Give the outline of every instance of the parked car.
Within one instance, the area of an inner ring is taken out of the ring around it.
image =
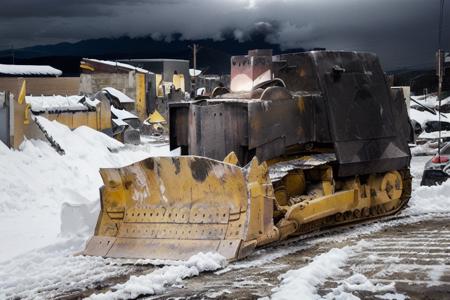
[[[442,184],[444,182],[450,177],[450,143],[448,143],[441,148],[440,155],[436,155],[425,164],[425,166],[422,178],[421,185],[429,186]]]

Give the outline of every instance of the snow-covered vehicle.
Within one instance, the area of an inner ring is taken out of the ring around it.
[[[425,165],[423,174],[421,184],[422,185],[430,186],[443,183],[445,181],[450,177],[450,143],[448,143],[441,148],[440,155],[438,154],[428,161]]]
[[[446,132],[450,132],[450,114],[445,112],[448,111],[441,108],[439,118],[439,111],[437,97],[435,96],[412,96],[411,99],[413,102],[410,107],[410,117],[414,131],[417,140],[426,141],[435,140],[438,138],[437,133],[439,130],[439,124],[441,125],[441,129],[444,134],[442,138],[445,140],[448,139]],[[441,100],[442,105],[450,103],[450,97]]]

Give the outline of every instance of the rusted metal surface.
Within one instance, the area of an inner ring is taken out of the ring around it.
[[[281,79],[290,93],[269,93],[273,88],[259,89],[260,85],[252,85],[257,88],[243,93],[230,93],[222,95],[217,99],[209,99],[198,102],[185,103],[182,109],[177,106],[171,106],[171,149],[180,145],[184,147],[184,154],[204,155],[221,161],[229,152],[234,151],[243,166],[256,155],[260,160],[267,160],[286,154],[288,148],[296,147],[298,152],[303,154],[318,145],[327,148],[336,153],[338,164],[338,176],[348,176],[401,169],[408,166],[410,157],[406,135],[410,132],[405,105],[392,98],[378,59],[375,55],[368,53],[321,51],[286,54],[276,56],[268,70]],[[254,65],[242,62],[250,60],[250,56],[234,57],[234,68],[247,75],[254,71]]]
[[[297,170],[311,169],[315,167],[328,164],[337,160],[335,154],[329,153],[325,153],[323,154],[313,154],[309,156],[303,156],[297,159],[287,160],[289,161],[283,161],[272,164],[269,168],[269,175],[272,182],[276,181],[282,178],[287,175],[290,171]]]
[[[272,50],[250,50],[247,56],[233,56],[231,59],[231,80],[230,87],[233,92],[240,92],[251,91],[255,85],[257,85],[262,82],[272,79]]]

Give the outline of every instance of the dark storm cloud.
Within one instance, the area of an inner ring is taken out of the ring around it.
[[[324,47],[331,49],[372,51],[378,53],[386,65],[392,66],[432,64],[437,41],[437,21],[439,0],[249,0],[172,0],[168,1],[144,0],[102,0],[98,1],[80,0],[15,0],[4,3],[0,9],[0,48],[12,44],[19,46],[60,42],[100,37],[120,36],[125,34],[130,36],[151,35],[156,38],[170,37],[172,33],[177,32],[185,39],[196,39],[205,38],[222,39],[225,32],[240,41],[247,39],[256,33],[265,35],[268,41],[278,43],[285,49],[300,47]],[[450,0],[446,2],[446,18],[444,40],[449,49]]]
[[[169,0],[167,1],[151,0],[77,0],[14,0],[1,4],[0,17],[8,19],[34,17],[65,17],[90,16],[98,15],[96,16],[112,15],[119,12],[115,11],[116,6],[124,4],[132,6],[147,4],[145,5],[154,4],[173,4],[178,3],[183,0]]]

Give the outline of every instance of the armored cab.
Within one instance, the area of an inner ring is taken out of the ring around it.
[[[214,98],[174,104],[170,106],[170,145],[172,149],[181,147],[183,154],[199,155],[221,160],[231,151],[235,152],[241,164],[245,165],[255,156],[263,162],[280,156],[324,151],[336,153],[338,176],[375,173],[404,168],[409,164],[410,154],[407,142],[410,132],[407,111],[403,102],[393,98],[378,59],[374,54],[336,51],[319,51],[285,54],[274,56],[267,50],[253,50],[248,55],[231,57],[231,92],[220,88],[213,94]]]

